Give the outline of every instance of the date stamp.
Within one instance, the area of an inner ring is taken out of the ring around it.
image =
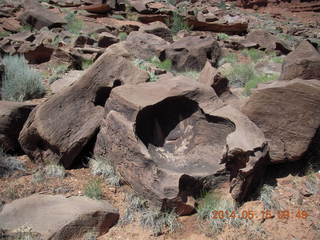
[[[288,210],[270,211],[272,210],[259,211],[243,210],[238,212],[234,211],[235,210],[231,211],[225,210],[227,211],[219,210],[213,210],[210,215],[211,220],[212,219],[223,219],[232,218],[247,219],[251,220],[260,218],[264,219],[273,218],[275,217],[279,219],[285,219],[294,218],[301,219],[305,219],[310,215],[305,211],[300,209],[293,211]]]

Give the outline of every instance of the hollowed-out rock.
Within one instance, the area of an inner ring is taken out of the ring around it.
[[[198,194],[202,189],[204,180],[209,180],[227,172],[232,172],[230,192],[235,199],[241,201],[250,189],[254,178],[259,178],[265,162],[268,148],[262,132],[247,117],[237,110],[223,104],[210,88],[190,79],[183,77],[178,77],[168,80],[160,80],[155,83],[146,83],[135,85],[120,86],[112,91],[106,105],[106,114],[102,121],[95,148],[95,154],[104,156],[112,161],[121,175],[135,190],[156,204],[177,209],[181,215],[193,209],[186,205],[188,197]]]

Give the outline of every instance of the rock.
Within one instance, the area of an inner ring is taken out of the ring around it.
[[[31,104],[14,102],[4,101],[0,101],[0,145],[5,152],[16,152],[21,150],[18,141],[19,134],[22,128],[30,113],[35,106],[35,105]]]
[[[219,18],[219,21],[213,22],[209,22],[199,21],[195,18],[190,17],[186,19],[186,20],[193,30],[203,31],[220,32],[232,34],[242,34],[247,32],[248,28],[248,23],[247,19],[239,17],[224,16]]]
[[[65,168],[70,168],[81,151],[97,133],[102,118],[104,114],[104,106],[113,87],[128,83],[134,84],[144,82],[149,78],[148,74],[134,66],[131,62],[119,56],[103,54],[82,76],[77,82],[63,91],[56,94],[43,103],[39,105],[30,115],[19,137],[19,141],[26,154],[33,160],[37,162],[46,161],[50,161],[63,164]]]
[[[106,48],[112,45],[113,44],[118,43],[119,41],[119,39],[113,35],[109,33],[105,32],[100,34],[99,33],[98,40],[98,47],[105,48]]]
[[[268,51],[279,51],[283,54],[287,54],[291,51],[289,47],[285,45],[286,44],[270,33],[263,30],[255,30],[250,32],[247,36],[245,41],[249,43],[253,43],[258,44],[261,49],[264,49]]]
[[[296,79],[289,81],[277,81],[271,84],[267,84],[263,87],[254,91],[249,100],[245,105],[242,110],[256,125],[262,129],[270,145],[270,154],[271,162],[276,163],[299,160],[308,149],[320,125],[320,81],[314,80],[306,80]]]
[[[130,53],[134,55],[137,58],[148,60],[155,56],[159,57],[161,52],[168,46],[169,46],[169,43],[163,39],[155,35],[142,32],[138,31],[134,31],[129,34],[125,43],[126,47]]]
[[[140,28],[140,31],[155,35],[162,38],[168,42],[173,42],[173,39],[172,34],[169,28],[164,23],[157,21],[155,22],[153,22]]]
[[[4,72],[4,66],[2,58],[0,56],[0,90],[2,87],[2,80]],[[0,100],[1,98],[1,90],[0,92]]]
[[[50,85],[50,89],[52,93],[57,93],[62,91],[66,88],[70,86],[76,82],[80,79],[84,72],[85,71],[73,70],[71,71],[70,71],[64,75],[59,79],[55,81]]]
[[[106,105],[106,114],[102,122],[100,131],[97,137],[94,153],[111,160],[121,175],[133,188],[137,192],[163,208],[187,209],[190,213],[190,207],[184,207],[189,196],[194,196],[202,189],[204,182],[223,174],[226,166],[220,162],[225,162],[234,180],[231,191],[234,198],[241,201],[245,196],[260,173],[257,169],[262,166],[265,159],[265,140],[262,132],[244,115],[239,111],[223,104],[211,89],[191,79],[180,76],[172,79],[161,79],[154,83],[147,83],[121,86],[113,90]]]
[[[316,79],[320,80],[320,54],[309,42],[305,40],[300,43],[297,48],[293,51],[285,58],[282,66],[282,70],[280,80],[291,80],[295,78],[310,79]]]
[[[28,24],[32,26],[36,29],[41,29],[42,27],[46,27],[51,28],[60,27],[65,24],[66,24],[66,22],[60,15],[56,14],[45,8],[37,1],[33,0],[25,0],[24,3],[24,8],[25,10],[20,17],[21,22],[25,25]]]
[[[152,0],[128,0],[128,4],[132,7],[137,11],[141,13],[145,13],[148,12],[146,13],[150,12],[148,10],[147,3],[152,2]]]
[[[18,48],[18,53],[23,54],[27,60],[29,64],[40,64],[49,61],[54,50],[54,49],[48,46],[44,46],[43,44],[36,46],[35,46],[28,43],[21,45],[19,49]]]
[[[202,83],[213,88],[217,95],[219,96],[224,92],[228,91],[228,86],[229,80],[220,73],[216,68],[212,67],[211,63],[209,62],[207,62],[205,66],[201,72],[198,80]]]
[[[81,5],[82,3],[82,1],[80,0],[50,0],[50,2],[54,3],[54,4],[59,6],[60,7],[77,7]]]
[[[221,52],[221,50],[216,40],[210,37],[194,36],[189,36],[191,37],[186,37],[173,43],[165,49],[165,54],[161,57],[164,59],[168,59],[172,60],[172,64],[174,69],[178,71],[185,71],[196,70],[201,71],[205,65],[208,60],[212,65],[216,64]]]
[[[19,199],[5,205],[0,213],[0,229],[13,230],[26,226],[32,230],[32,232],[38,233],[41,235],[41,239],[50,240],[61,240],[82,239],[83,235],[88,232],[96,232],[99,236],[107,232],[112,226],[116,224],[119,218],[119,214],[117,210],[110,205],[106,200],[93,200],[86,197],[75,196],[68,198],[61,195],[44,195],[36,194],[25,198]]]
[[[111,11],[111,7],[107,4],[94,4],[92,5],[79,7],[78,9],[80,10],[84,10],[90,13],[95,13],[100,14],[107,13]]]
[[[8,18],[4,19],[1,25],[3,29],[4,29],[11,32],[15,32],[15,33],[19,31],[22,27],[19,22],[20,21],[18,21],[14,18]]]
[[[78,35],[73,44],[73,45],[76,49],[77,47],[82,48],[86,47],[87,45],[92,46],[96,41],[92,38],[91,38],[88,36],[82,35]]]

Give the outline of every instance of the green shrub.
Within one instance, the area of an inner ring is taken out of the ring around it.
[[[6,37],[10,35],[10,32],[3,30],[5,31],[0,32],[0,38],[2,38]]]
[[[125,41],[127,39],[128,35],[126,32],[121,32],[118,34],[118,38],[121,40],[119,41]]]
[[[118,20],[125,20],[125,17],[121,15],[113,14],[111,17]]]
[[[66,16],[65,17],[66,23],[67,21],[66,28],[69,32],[76,34],[79,34],[83,28],[84,26],[84,25],[83,21],[82,21],[76,17],[76,13],[74,12],[68,12]]]
[[[171,71],[172,65],[172,61],[170,59],[166,59],[163,61],[162,61],[157,57],[153,57],[150,61],[151,65],[152,64],[158,68],[168,71]]]
[[[274,74],[254,74],[250,80],[245,83],[244,90],[244,94],[246,95],[250,95],[251,92],[249,91],[253,88],[256,88],[259,83],[264,83],[276,80],[278,77],[278,75]]]
[[[68,66],[65,64],[61,64],[53,68],[53,72],[51,77],[49,78],[49,82],[50,84],[57,80],[61,78],[62,75],[68,71]]]
[[[219,40],[223,40],[221,41],[225,40],[228,40],[229,39],[229,35],[224,33],[218,33],[217,37],[218,39]]]
[[[231,86],[232,85],[238,87],[244,87],[246,83],[252,79],[255,75],[255,71],[253,66],[250,64],[237,64],[233,66],[233,68],[227,74],[226,72],[226,76],[229,80]]]
[[[170,28],[172,33],[175,34],[182,30],[189,31],[191,31],[192,27],[188,25],[188,24],[180,14],[176,12],[173,12],[171,28]]]
[[[220,59],[218,65],[220,66],[224,64],[224,63],[228,63],[235,64],[238,60],[238,58],[236,54],[234,53],[230,53]]]
[[[4,100],[15,101],[23,101],[27,100],[41,97],[45,94],[45,90],[41,82],[41,75],[35,70],[30,68],[27,62],[23,56],[5,56],[3,59],[3,63],[5,67],[5,71],[3,79],[2,96]]]
[[[91,66],[94,62],[92,59],[82,59],[81,66],[82,70],[85,70]]]
[[[133,62],[135,66],[136,66],[142,70],[146,71],[147,72],[149,76],[149,80],[147,81],[151,82],[155,82],[158,78],[155,74],[155,72],[151,70],[150,64],[153,64],[142,59],[135,59]]]
[[[102,192],[101,181],[97,179],[96,179],[89,181],[87,185],[85,187],[84,192],[85,196],[86,196],[90,198],[99,200],[102,199],[103,195]]]
[[[264,57],[265,53],[262,51],[255,49],[246,49],[241,51],[241,54],[250,58],[252,60],[250,61],[256,62],[262,58]]]
[[[108,159],[100,157],[96,157],[94,158],[90,158],[89,161],[89,166],[91,170],[92,174],[96,175],[101,176],[106,180],[106,182],[113,186],[120,186],[121,182],[121,179],[119,175],[116,171],[112,164]]]

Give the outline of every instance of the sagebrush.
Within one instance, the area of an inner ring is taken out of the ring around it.
[[[8,56],[8,55],[3,58],[3,63],[5,67],[5,70],[3,78],[2,93],[2,99],[10,101],[24,101],[36,98],[44,97],[43,96],[45,93],[45,89],[41,81],[41,74],[29,66],[24,56]]]

